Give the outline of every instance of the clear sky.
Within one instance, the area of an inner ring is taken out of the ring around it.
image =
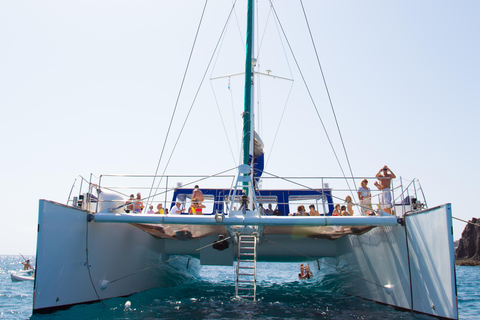
[[[200,0],[162,1],[114,1],[6,0],[0,2],[0,102],[2,121],[0,126],[2,210],[0,228],[0,254],[35,254],[38,199],[48,199],[65,203],[75,177],[116,173],[153,174],[160,155],[204,3]],[[410,0],[332,1],[304,0],[304,4],[344,141],[355,176],[373,176],[386,163],[398,177],[419,179],[430,206],[451,202],[454,216],[465,220],[480,216],[472,201],[478,198],[479,164],[480,38],[480,1],[418,1]],[[269,172],[288,175],[341,176],[315,110],[301,88],[302,80],[288,51],[272,45],[279,39],[277,26],[268,12],[260,22],[259,71],[294,78],[300,89],[291,89],[288,81],[263,79],[259,128],[266,146]],[[168,171],[173,174],[212,174],[235,166],[239,147],[242,81],[232,78],[229,91],[227,79],[209,82],[208,77],[243,72],[244,59],[244,6],[242,2],[230,22],[218,55],[189,118]],[[346,170],[342,149],[305,27],[299,1],[274,1],[276,10],[314,97],[319,111]],[[161,168],[166,162],[227,17],[232,1],[211,0],[208,6],[190,69]],[[465,223],[454,222],[454,238],[460,238]],[[218,105],[212,97],[212,86],[216,89]],[[283,63],[288,56],[290,65]]]

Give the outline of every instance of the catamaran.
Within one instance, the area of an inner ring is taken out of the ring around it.
[[[344,293],[417,312],[452,319],[458,319],[451,204],[428,207],[417,179],[393,187],[394,199],[389,215],[377,199],[378,194],[372,197],[372,206],[359,206],[355,216],[333,216],[335,202],[343,201],[343,194],[357,194],[347,182],[376,177],[325,178],[321,177],[282,177],[264,171],[263,141],[255,131],[253,106],[255,99],[255,87],[258,77],[280,77],[258,70],[254,44],[254,17],[256,1],[248,0],[247,9],[246,48],[244,77],[244,102],[241,163],[237,167],[209,176],[159,175],[101,175],[95,181],[81,177],[77,195],[71,196],[66,204],[40,199],[39,210],[33,313],[44,313],[78,304],[125,296],[157,287],[179,284],[197,276],[202,265],[231,266],[235,268],[235,297],[257,301],[257,261],[299,262],[309,260],[343,274]],[[199,203],[193,196],[195,184],[199,184],[203,195],[201,215],[185,214],[159,214],[135,213],[128,210],[128,194],[145,187],[145,181],[153,181],[150,196],[140,199],[150,205],[162,204],[170,209],[177,205],[184,209]],[[320,215],[303,216],[294,214],[298,205],[313,205]],[[276,180],[283,188],[262,188],[265,181],[273,185]],[[330,187],[344,180],[348,185],[343,188]]]

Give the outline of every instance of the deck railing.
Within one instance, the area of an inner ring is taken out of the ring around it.
[[[236,175],[225,174],[213,176],[191,175],[167,175],[163,176],[145,175],[102,175],[98,177],[91,175],[89,179],[79,176],[74,181],[66,204],[76,206],[97,213],[97,200],[98,190],[107,190],[117,194],[127,200],[130,194],[136,195],[140,191],[144,209],[141,213],[146,213],[150,205],[153,205],[153,211],[157,211],[157,204],[162,203],[164,208],[170,209],[172,205],[172,198],[176,189],[192,189],[197,184],[203,189],[219,189],[231,190],[235,182]],[[362,210],[357,192],[359,187],[352,189],[351,184],[358,185],[363,179],[367,179],[370,183],[379,179],[375,177],[360,177],[348,178],[348,183],[344,177],[263,177],[259,185],[260,189],[282,189],[309,190],[327,189],[331,190],[331,204],[320,196],[316,198],[298,198],[292,197],[286,202],[279,202],[278,199],[259,196],[259,200],[265,211],[270,203],[273,210],[283,204],[288,205],[290,212],[296,212],[299,205],[304,205],[308,213],[308,206],[313,204],[320,214],[331,214],[329,205],[347,205],[345,198],[351,196],[355,215],[365,215],[368,210]],[[401,178],[392,180],[391,192],[392,196],[392,214],[400,217],[409,211],[425,208],[427,203],[418,179],[407,180]],[[206,193],[204,204],[208,208],[204,209],[204,214],[214,214],[210,208],[217,208],[220,201],[224,209],[228,209],[227,193],[224,200],[219,201]],[[374,187],[370,189],[372,194],[370,212],[377,213],[383,210],[380,199],[382,191]],[[188,196],[183,203],[187,210],[191,200]],[[236,204],[240,207],[240,196]]]

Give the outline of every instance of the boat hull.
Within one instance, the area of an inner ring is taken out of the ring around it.
[[[50,311],[70,305],[127,295],[161,286],[174,286],[197,276],[200,263],[206,265],[234,265],[235,241],[230,240],[232,245],[226,250],[218,251],[209,246],[216,239],[216,235],[208,235],[202,238],[184,240],[159,238],[132,224],[88,221],[89,214],[85,211],[52,202],[41,200],[40,204],[37,248],[34,313]],[[265,229],[257,250],[257,261],[279,261],[292,262],[319,259],[321,268],[329,268],[337,275],[332,289],[352,295],[417,312],[453,319],[457,318],[453,239],[451,232],[451,207],[447,205],[409,214],[404,217],[404,225],[390,226],[379,226],[353,234],[346,233],[342,236],[321,238],[308,227],[278,228]]]
[[[49,312],[75,304],[97,301],[113,297],[124,296],[161,286],[172,286],[186,281],[198,275],[199,263],[197,259],[191,260],[187,257],[176,257],[164,252],[165,241],[173,240],[157,239],[129,224],[117,224],[88,222],[88,212],[72,207],[41,199],[39,209],[39,219],[37,239],[36,277],[35,281],[33,313]]]
[[[12,282],[29,281],[33,281],[36,279],[33,276],[29,275],[11,274],[11,278]]]
[[[351,236],[337,240],[338,260],[337,266],[349,272],[345,278],[343,289],[347,294],[358,296],[371,300],[418,312],[451,319],[458,319],[454,250],[452,226],[451,204],[448,204],[430,209],[407,214],[404,219],[405,227],[378,227],[361,236]]]

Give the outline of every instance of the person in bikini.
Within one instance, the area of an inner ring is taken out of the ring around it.
[[[129,213],[134,211],[134,194],[131,194],[129,199],[125,202],[125,209],[124,209],[126,213]]]
[[[333,211],[332,216],[340,216],[341,214],[340,208],[340,204],[336,204],[335,207],[335,209]]]
[[[201,203],[204,201],[204,196],[202,191],[200,190],[198,185],[195,185],[194,189],[192,193],[192,204],[190,208],[189,209],[189,214],[193,214],[202,215],[202,209],[206,207]]]
[[[206,207],[195,198],[193,198],[192,201],[192,203],[189,209],[189,215],[203,215],[202,210]]]
[[[134,204],[136,214],[137,213],[141,213],[143,211],[144,207],[144,205],[142,201],[141,200],[141,194],[139,193],[137,193],[137,197]]]

